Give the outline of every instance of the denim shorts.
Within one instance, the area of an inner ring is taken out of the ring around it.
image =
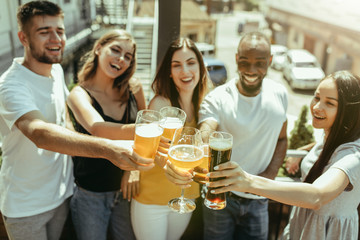
[[[130,219],[130,203],[127,199],[123,199],[122,195],[119,191],[105,192],[95,192],[89,191],[77,186],[74,191],[74,194],[71,200],[70,205],[72,219],[77,237],[80,240],[107,240],[107,232],[111,235],[112,239],[119,239],[128,240],[135,239]]]
[[[252,240],[257,239],[266,240],[268,237],[268,199],[249,199],[240,197],[232,193],[227,193],[227,206],[222,210],[212,210],[203,205],[204,231],[204,240],[226,240],[230,239],[245,240]]]

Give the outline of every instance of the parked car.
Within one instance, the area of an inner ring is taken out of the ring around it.
[[[214,45],[202,42],[196,42],[195,44],[196,46],[202,54],[204,58],[205,57],[214,57],[215,55],[215,47]]]
[[[271,45],[271,53],[273,57],[271,67],[275,69],[280,71],[283,70],[284,64],[286,60],[287,48],[287,47],[282,45],[274,44],[275,45]]]
[[[215,87],[225,83],[227,79],[227,71],[225,66],[223,62],[220,60],[213,58],[206,58],[205,56],[204,61],[205,65],[208,71],[210,78],[213,83]]]
[[[294,89],[316,89],[321,79],[323,79],[325,75],[323,70],[321,68],[319,63],[314,55],[304,49],[292,49],[287,51],[287,56],[283,71],[284,78],[288,81],[291,88]]]

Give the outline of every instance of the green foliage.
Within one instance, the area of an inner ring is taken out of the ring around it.
[[[299,116],[298,120],[296,120],[294,127],[294,129],[290,132],[290,136],[288,144],[288,148],[291,149],[296,149],[300,147],[304,146],[314,141],[313,132],[313,127],[307,123],[307,119],[308,107],[304,105],[301,110],[300,116]]]
[[[70,92],[78,83],[75,83],[73,80],[67,87]]]
[[[305,104],[301,110],[301,112],[298,119],[295,121],[294,128],[291,130],[290,135],[288,142],[288,149],[296,149],[300,147],[304,146],[310,143],[314,142],[313,132],[313,127],[309,124],[307,122],[307,118],[308,108]],[[300,177],[300,171],[299,171],[294,175],[290,174],[286,171],[285,164],[287,158],[285,158],[284,162],[280,168],[278,174],[278,176],[294,177]]]

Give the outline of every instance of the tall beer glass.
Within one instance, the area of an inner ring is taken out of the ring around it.
[[[214,167],[222,163],[230,161],[232,149],[233,142],[233,138],[231,134],[224,132],[220,132],[216,131],[211,134],[209,139],[210,153],[211,158],[210,163],[210,172],[214,171]],[[225,193],[215,194],[210,193],[214,188],[209,187],[204,201],[205,206],[211,209],[218,210],[222,209],[226,207],[226,198]],[[210,181],[214,181],[224,179],[222,178],[215,179],[210,179]]]
[[[139,155],[146,158],[150,158],[154,159],[158,148],[161,136],[163,132],[163,129],[160,123],[162,119],[162,115],[158,111],[150,110],[142,110],[137,113],[137,116],[135,126],[134,150]]]
[[[191,127],[183,127],[175,130],[174,137],[168,152],[169,160],[177,167],[184,171],[187,171],[201,164],[201,162],[203,159],[202,140],[198,129]],[[176,212],[181,213],[185,213],[192,212],[196,208],[196,204],[191,200],[184,197],[184,190],[182,187],[181,192],[181,197],[170,200],[168,204],[169,208]]]
[[[160,112],[164,119],[162,122],[164,130],[163,135],[163,137],[167,138],[171,140],[172,140],[173,137],[176,129],[183,127],[184,124],[186,119],[186,113],[181,109],[176,107],[168,106],[160,109]]]
[[[210,152],[209,141],[211,133],[215,131],[211,130],[202,130],[201,129],[200,134],[202,138],[203,145],[202,146],[204,153],[203,161],[202,162],[199,166],[200,167],[209,170],[210,160]],[[195,171],[194,170],[194,175],[195,173],[193,180],[196,182],[203,184],[207,183],[206,182],[205,177],[206,179],[206,174],[201,172]]]

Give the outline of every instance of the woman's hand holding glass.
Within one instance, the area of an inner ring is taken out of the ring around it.
[[[176,129],[170,148],[168,153],[169,159],[173,165],[181,171],[187,172],[195,167],[200,165],[203,159],[202,139],[201,138],[200,132],[198,129],[191,127],[184,127]],[[184,188],[181,188],[181,197],[173,199],[169,201],[168,206],[174,211],[179,213],[183,213],[192,212],[196,207],[195,203],[191,200],[184,197]]]
[[[193,177],[192,170],[186,171],[184,171],[177,167],[168,160],[166,163],[165,172],[165,174],[168,180],[178,186],[182,188],[187,188],[191,187],[190,183],[193,182]]]
[[[246,172],[235,162],[231,161],[219,165],[214,168],[215,171],[208,173],[207,176],[217,181],[215,181],[206,183],[206,186],[210,188],[217,188],[212,190],[211,189],[211,193],[216,194],[232,191],[249,192],[250,188],[250,183],[251,185],[253,175]],[[224,179],[216,180],[217,178],[221,178],[224,177]]]

